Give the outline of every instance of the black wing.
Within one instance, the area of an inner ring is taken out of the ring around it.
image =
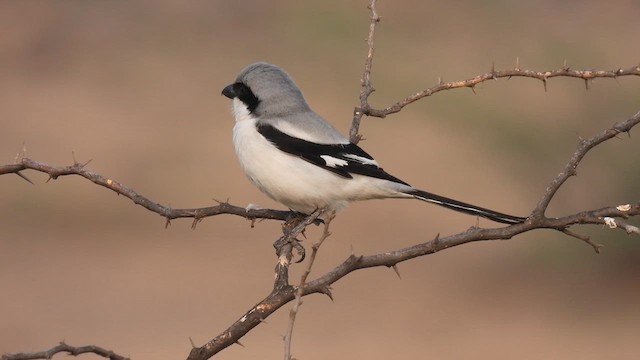
[[[261,124],[257,126],[258,132],[282,151],[291,154],[343,177],[348,178],[352,178],[352,174],[357,174],[391,181],[407,185],[404,181],[394,177],[375,164],[370,162],[375,160],[367,153],[356,145],[351,143],[345,144],[319,144],[293,137],[282,132],[273,126],[266,124]]]

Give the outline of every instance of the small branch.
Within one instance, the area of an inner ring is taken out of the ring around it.
[[[440,80],[438,84],[421,91],[391,105],[382,109],[377,109],[371,108],[368,104],[360,107],[364,115],[383,118],[391,114],[399,112],[406,106],[416,101],[442,91],[460,88],[469,88],[473,90],[480,83],[501,78],[522,77],[537,79],[541,81],[546,88],[547,80],[556,77],[570,77],[582,79],[588,81],[598,78],[617,78],[623,76],[640,76],[640,64],[626,69],[608,70],[573,70],[566,66],[556,70],[545,71],[523,70],[517,67],[513,69],[503,70],[492,70],[486,73],[466,80],[450,82],[445,83]]]
[[[0,165],[0,175],[13,173],[25,178],[20,172],[27,169],[38,171],[49,175],[47,182],[52,179],[56,179],[61,176],[75,175],[80,176],[125,197],[129,198],[135,203],[166,218],[168,224],[170,220],[178,218],[195,218],[194,226],[201,218],[225,214],[237,215],[251,220],[259,218],[263,219],[286,220],[295,216],[294,212],[269,209],[249,209],[231,205],[227,201],[216,206],[199,208],[188,208],[176,209],[165,206],[137,193],[132,189],[112,179],[86,169],[87,163],[81,164],[76,162],[69,166],[53,166],[35,161],[28,158],[21,158],[17,164]]]
[[[295,293],[295,300],[290,312],[290,317],[284,341],[285,348],[284,355],[284,360],[291,360],[291,342],[295,320],[299,309],[302,303],[303,290],[313,265],[318,251],[324,240],[330,236],[329,227],[330,223],[335,216],[335,213],[331,213],[325,220],[323,232],[317,243],[313,244],[312,249],[312,253],[306,268],[301,277],[301,279]]]
[[[574,237],[583,241],[591,246],[598,255],[600,252],[600,250],[603,246],[602,244],[598,244],[592,241],[590,237],[588,236],[582,235],[569,230],[570,229],[564,229],[560,231],[569,236]]]
[[[71,355],[76,356],[87,353],[92,353],[113,360],[129,360],[129,358],[117,354],[112,351],[93,345],[79,347],[75,347],[68,345],[64,342],[60,342],[60,344],[48,350],[40,352],[26,353],[5,354],[0,357],[1,360],[21,360],[44,359],[50,359],[55,355],[59,353],[65,352]]]
[[[278,262],[275,269],[276,275],[272,292],[255,306],[254,306],[239,319],[220,334],[200,347],[193,347],[187,359],[190,360],[201,360],[208,359],[232,344],[238,343],[243,336],[261,323],[270,315],[284,305],[295,298],[295,290],[288,282],[288,268],[291,262],[292,256],[292,242],[296,242],[295,238],[309,225],[315,222],[323,213],[318,210],[308,216],[291,228],[284,228],[284,234],[274,245],[278,258]]]
[[[640,123],[640,111],[628,119],[617,123],[610,128],[605,130],[599,134],[587,140],[580,139],[578,147],[564,168],[549,185],[532,213],[532,217],[543,217],[548,206],[555,194],[563,184],[567,181],[569,177],[576,175],[576,169],[578,165],[587,153],[591,149],[607,140],[617,136],[618,134],[630,131],[632,127]]]
[[[359,133],[359,128],[362,116],[370,111],[370,107],[368,103],[368,98],[375,90],[372,85],[371,80],[371,74],[374,51],[374,37],[377,23],[381,20],[376,11],[376,0],[370,0],[368,7],[370,11],[370,20],[369,31],[367,39],[368,50],[365,62],[363,77],[361,81],[360,106],[355,108],[351,127],[349,133],[350,141],[356,145],[361,140],[361,136]]]

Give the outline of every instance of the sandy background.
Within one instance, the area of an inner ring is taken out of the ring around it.
[[[366,2],[142,1],[0,1],[0,160],[7,165],[25,144],[29,158],[57,165],[92,159],[89,169],[113,178],[162,203],[176,207],[209,206],[217,199],[279,207],[252,187],[235,161],[230,138],[233,124],[228,100],[219,94],[243,66],[261,59],[286,67],[299,84],[313,108],[346,132],[358,97],[368,23]],[[0,353],[45,350],[63,339],[72,345],[97,344],[136,359],[184,359],[190,350],[189,337],[198,345],[217,335],[271,290],[275,260],[271,243],[279,236],[278,222],[261,222],[252,230],[248,221],[230,216],[208,218],[191,231],[189,220],[177,220],[165,231],[162,218],[77,176],[44,183],[47,176],[27,171],[35,187],[13,175],[0,178]],[[352,359],[425,358],[450,359],[636,359],[640,348],[640,240],[598,226],[575,229],[606,246],[600,256],[578,240],[549,231],[536,231],[509,241],[470,244],[399,265],[401,280],[389,269],[358,271],[334,285],[334,303],[319,295],[306,298],[296,325],[293,353],[298,359]],[[552,79],[546,94],[538,80],[514,79],[481,84],[475,94],[466,89],[436,94],[387,119],[368,119],[363,123],[364,146],[388,171],[421,188],[509,213],[526,215],[574,150],[578,136],[588,137],[639,110],[640,78],[596,80],[588,92],[580,79]],[[517,57],[522,68],[544,70],[562,67],[612,69],[637,65],[640,3],[634,1],[538,1],[476,2],[380,1],[379,12],[383,17],[377,38],[372,104],[382,107],[438,81],[461,80],[497,68],[513,67]],[[372,254],[462,231],[477,221],[471,217],[418,202],[387,200],[353,205],[333,222],[333,235],[325,244],[312,278],[344,260],[350,252]],[[549,216],[639,200],[638,134],[607,143],[588,156],[551,205]],[[217,355],[219,359],[280,359],[288,311],[284,308],[241,340],[246,347],[234,346]]]

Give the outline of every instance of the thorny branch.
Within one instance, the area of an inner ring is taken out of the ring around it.
[[[290,311],[290,316],[288,325],[284,340],[285,349],[284,354],[284,360],[291,360],[291,344],[293,332],[293,329],[297,314],[302,303],[303,289],[315,261],[318,251],[324,240],[330,236],[329,227],[330,223],[336,214],[332,213],[325,220],[323,232],[317,242],[312,245],[312,252],[306,268],[301,277],[300,283],[296,289],[294,303]],[[327,286],[325,294],[333,299],[328,287]]]
[[[417,257],[435,253],[448,248],[476,241],[495,240],[505,240],[524,232],[544,228],[553,229],[586,242],[598,252],[599,246],[588,237],[574,232],[571,227],[578,224],[599,224],[612,229],[619,228],[630,234],[640,234],[638,227],[626,223],[623,219],[640,215],[640,203],[632,203],[589,210],[557,218],[545,218],[545,211],[558,190],[568,178],[576,174],[576,168],[584,157],[591,149],[621,133],[628,132],[640,122],[640,112],[587,140],[580,140],[577,148],[561,172],[552,180],[525,223],[499,228],[485,228],[473,227],[464,232],[440,238],[437,234],[434,239],[405,248],[389,252],[365,256],[350,255],[339,265],[325,274],[311,281],[306,281],[312,262],[308,266],[303,278],[297,287],[290,286],[288,270],[293,257],[293,250],[299,247],[296,238],[308,225],[317,221],[321,213],[317,211],[301,220],[295,226],[283,228],[284,235],[274,244],[278,258],[275,270],[276,275],[272,292],[247,312],[227,329],[201,347],[193,347],[187,359],[207,359],[229,346],[236,343],[271,314],[289,302],[295,300],[298,307],[303,296],[320,292],[331,297],[330,286],[353,271],[366,268],[383,266],[394,268],[396,264]],[[621,76],[640,76],[640,66],[608,71],[592,70],[573,70],[566,66],[554,71],[521,70],[517,64],[513,70],[496,70],[465,80],[445,83],[441,82],[382,109],[374,109],[368,103],[368,98],[374,90],[371,80],[371,74],[374,50],[373,42],[376,26],[380,20],[376,10],[376,0],[369,0],[370,23],[367,41],[368,51],[363,74],[359,106],[355,108],[350,135],[351,142],[357,143],[360,139],[359,128],[363,115],[382,117],[398,112],[411,103],[444,90],[474,87],[483,82],[500,78],[518,76],[542,80],[545,90],[548,78],[559,77],[571,77],[583,79],[588,89],[589,81],[596,78],[615,78]],[[170,220],[183,217],[194,218],[193,226],[204,217],[225,214],[238,215],[252,220],[258,218],[282,220],[292,220],[295,214],[291,212],[266,209],[246,209],[225,203],[205,208],[173,209],[157,203],[139,194],[133,190],[109,178],[85,169],[86,165],[75,162],[71,165],[56,167],[23,158],[13,164],[0,166],[0,175],[13,173],[31,182],[21,171],[33,170],[45,173],[52,179],[67,175],[78,175],[128,198],[137,204]],[[47,351],[38,353],[2,355],[2,360],[50,358],[58,352],[67,352],[74,355],[86,352],[92,352],[111,359],[122,360],[126,358],[94,346],[74,348],[62,343]],[[311,258],[315,257],[318,248],[314,246]],[[326,227],[321,241],[329,235]],[[290,322],[291,329],[296,315]],[[292,314],[298,309],[294,306]]]
[[[15,164],[5,165],[0,165],[0,175],[14,173],[33,184],[21,171],[29,169],[48,174],[49,178],[47,182],[52,179],[56,179],[61,176],[76,175],[80,176],[130,199],[136,204],[145,208],[166,218],[166,226],[170,225],[170,220],[178,218],[193,218],[192,228],[196,227],[197,223],[203,218],[223,214],[230,214],[240,216],[251,220],[262,219],[287,220],[297,215],[293,212],[268,209],[260,209],[244,208],[232,205],[227,202],[219,202],[217,206],[198,208],[171,208],[158,203],[138,193],[134,190],[110,178],[88,170],[86,166],[89,162],[81,164],[75,161],[73,165],[65,166],[54,166],[38,162],[28,158],[21,158]]]
[[[374,52],[374,37],[377,23],[381,20],[376,10],[376,0],[371,0],[368,8],[370,11],[370,22],[367,40],[368,48],[367,56],[365,62],[363,76],[361,80],[361,90],[359,98],[360,102],[360,105],[354,109],[354,113],[349,135],[351,143],[357,144],[361,139],[361,135],[358,133],[361,120],[364,115],[369,113],[371,109],[368,103],[368,98],[375,90],[372,85],[371,80],[371,75]]]
[[[590,81],[597,78],[616,78],[624,76],[640,76],[640,64],[625,69],[621,68],[613,70],[575,70],[566,65],[557,70],[539,71],[520,69],[517,59],[514,69],[496,70],[493,65],[489,72],[462,81],[443,82],[440,77],[437,84],[409,96],[393,104],[381,109],[372,108],[368,101],[369,96],[375,91],[371,80],[371,76],[374,48],[374,38],[376,26],[381,20],[376,10],[376,0],[371,0],[369,5],[370,15],[369,33],[367,38],[368,50],[361,82],[361,90],[359,98],[359,105],[355,107],[349,134],[350,141],[357,144],[363,136],[358,132],[363,115],[382,118],[401,111],[404,107],[414,102],[442,91],[461,88],[470,88],[475,94],[475,86],[486,81],[502,78],[523,77],[536,79],[541,81],[546,92],[548,79],[556,77],[567,77],[583,79],[587,90],[589,89]]]
[[[541,81],[546,92],[548,79],[556,77],[567,77],[583,79],[588,90],[589,82],[596,78],[617,78],[623,76],[640,76],[640,65],[636,65],[625,69],[620,68],[615,70],[574,70],[566,66],[556,70],[544,71],[523,70],[516,66],[514,69],[498,70],[492,69],[488,72],[465,80],[449,82],[444,82],[441,80],[435,85],[418,92],[404,99],[382,109],[374,109],[369,106],[365,106],[363,111],[365,115],[384,118],[388,115],[399,112],[406,106],[416,101],[442,91],[460,88],[469,88],[475,92],[475,85],[491,80],[496,80],[500,78],[523,77],[536,79]]]
[[[71,346],[61,341],[60,344],[48,350],[39,352],[27,353],[23,353],[5,354],[0,357],[1,360],[22,360],[45,359],[50,359],[56,354],[65,352],[71,355],[76,356],[87,353],[92,353],[111,360],[129,360],[129,358],[117,354],[112,351],[93,345],[77,347]]]

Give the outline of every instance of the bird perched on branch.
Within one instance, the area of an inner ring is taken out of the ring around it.
[[[233,131],[233,141],[240,164],[249,179],[263,192],[273,199],[300,213],[309,214],[318,209],[338,211],[347,206],[350,201],[389,198],[413,198],[445,207],[460,212],[483,217],[500,223],[511,224],[522,223],[526,218],[509,215],[420,190],[384,171],[373,157],[345,137],[327,121],[310,109],[299,88],[284,70],[274,65],[260,62],[250,65],[241,71],[234,82],[223,89],[222,94],[233,101],[233,112],[236,121]]]

